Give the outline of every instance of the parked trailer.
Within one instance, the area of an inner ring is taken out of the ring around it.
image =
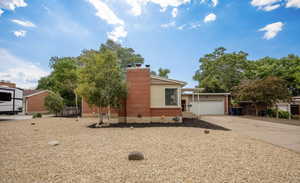
[[[23,90],[19,88],[11,88],[4,86],[0,86],[0,114],[18,114],[18,113],[23,111]]]

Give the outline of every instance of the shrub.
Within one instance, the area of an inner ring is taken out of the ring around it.
[[[280,110],[277,112],[279,112],[278,116],[279,114],[279,118],[289,119],[290,114],[288,113],[290,112]]]
[[[42,118],[42,114],[40,113],[34,113],[32,117],[35,118]]]
[[[267,109],[266,112],[267,116],[272,117],[276,117],[276,114],[277,110],[275,109]]]
[[[64,106],[63,98],[58,94],[53,92],[49,92],[49,94],[46,98],[45,96],[45,102],[44,104],[48,111],[50,111],[50,112],[55,114],[57,117],[58,113],[59,113],[63,110]]]

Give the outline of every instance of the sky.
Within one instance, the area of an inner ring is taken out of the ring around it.
[[[171,69],[170,78],[188,82],[188,87],[193,87],[198,84],[192,78],[199,65],[199,58],[221,46],[225,47],[228,52],[243,51],[249,54],[249,59],[253,60],[268,56],[279,58],[292,53],[300,56],[300,0],[0,0],[0,80],[6,80],[17,83],[17,87],[28,88],[36,88],[38,79],[51,73],[49,66],[49,59],[54,56],[79,56],[83,49],[98,49],[107,39],[111,39],[133,49],[145,58],[145,64],[150,64],[153,71],[162,68]]]

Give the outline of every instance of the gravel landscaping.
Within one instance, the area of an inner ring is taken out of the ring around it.
[[[206,125],[177,125],[173,126],[165,125],[148,125],[129,127],[116,125],[112,127],[100,128],[90,128],[96,119],[83,118],[78,121],[71,118],[44,118],[40,119],[0,122],[0,182],[7,183],[53,183],[60,182],[64,183],[73,182],[83,183],[104,182],[159,182],[186,183],[199,182],[203,183],[224,182],[252,182],[300,183],[300,154],[289,150],[243,136],[231,131],[217,128],[210,129],[208,134],[204,133]],[[135,151],[142,152],[145,159],[138,161],[128,161],[128,154]],[[30,124],[35,121],[35,125]]]

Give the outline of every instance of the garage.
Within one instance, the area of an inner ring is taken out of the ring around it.
[[[223,114],[224,116],[225,112],[224,105],[225,105],[223,100],[207,101],[203,101],[199,100],[201,101],[193,102],[191,104],[191,112],[192,112],[197,115],[219,115]]]
[[[223,115],[228,114],[230,101],[230,93],[202,93],[193,88],[190,89],[182,89],[183,93],[181,99],[182,105],[182,111],[185,112],[191,113],[198,116],[201,115]]]

